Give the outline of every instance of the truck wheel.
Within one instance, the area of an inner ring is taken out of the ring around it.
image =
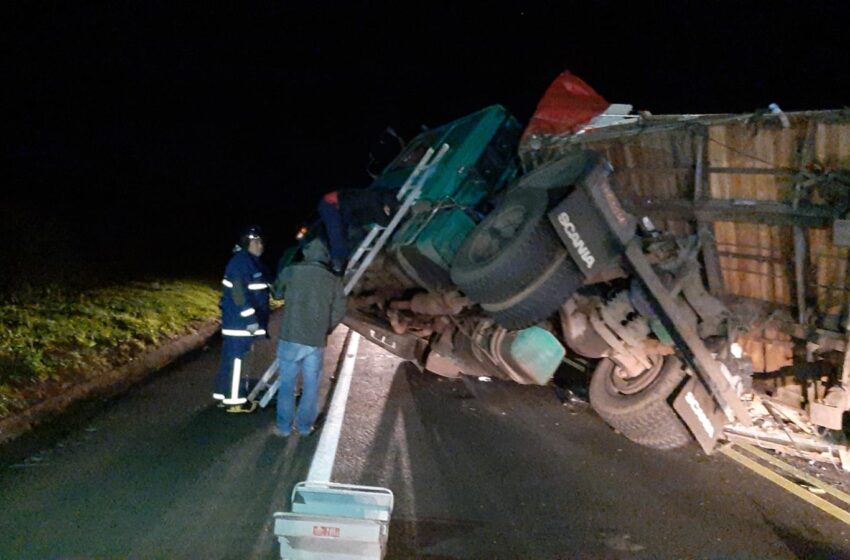
[[[672,393],[681,383],[686,375],[679,360],[673,356],[669,356],[639,376],[628,380],[618,376],[614,362],[603,358],[592,375],[589,392],[591,406],[608,424],[635,443],[658,449],[672,449],[684,446],[692,441],[691,435],[668,402]]]
[[[510,330],[522,329],[540,322],[557,310],[560,305],[580,287],[583,281],[581,273],[564,248],[562,252],[554,258],[547,270],[542,272],[533,282],[503,302],[481,304],[484,311],[503,327]]]
[[[540,276],[564,249],[552,227],[544,217],[549,202],[546,191],[535,189],[521,189],[508,194],[502,203],[472,230],[458,249],[451,266],[451,280],[472,300],[481,303],[490,303],[503,301],[518,293]]]

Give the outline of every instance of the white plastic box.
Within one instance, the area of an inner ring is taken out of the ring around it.
[[[297,483],[293,490],[291,503],[292,511],[275,513],[274,531],[280,543],[281,559],[288,560],[381,560],[386,553],[390,519],[395,498],[389,489],[328,482],[307,482]]]

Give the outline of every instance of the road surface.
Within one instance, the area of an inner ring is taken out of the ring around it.
[[[590,409],[564,407],[549,387],[520,387],[509,383],[447,380],[418,371],[363,340],[360,347],[334,474],[335,481],[390,487],[396,494],[387,559],[723,558],[850,558],[850,528],[721,456],[705,457],[696,446],[673,452],[658,452],[636,446],[610,430]],[[291,486],[306,475],[318,437],[279,439],[271,435],[272,410],[232,416],[215,407],[208,395],[219,356],[217,342],[105,406],[95,417],[53,429],[27,458],[7,456],[0,474],[0,558],[278,558],[278,547],[272,531],[272,512],[286,509]],[[332,371],[340,354],[345,328],[333,335],[326,357],[326,372]],[[258,362],[271,361],[271,342],[260,347]]]

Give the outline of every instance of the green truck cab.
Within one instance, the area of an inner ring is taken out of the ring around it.
[[[397,188],[402,185],[429,148],[436,151],[444,144],[450,146],[446,156],[424,183],[410,217],[399,228],[386,248],[396,259],[406,274],[414,278],[419,285],[430,290],[445,290],[451,287],[449,270],[452,259],[463,240],[475,226],[477,217],[488,203],[515,178],[519,170],[519,161],[516,155],[520,129],[518,121],[501,106],[495,105],[418,135],[375,181],[371,188]]]
[[[475,225],[477,219],[496,195],[502,191],[519,173],[518,144],[521,124],[500,105],[494,105],[464,117],[418,134],[367,188],[397,191],[408,179],[416,166],[429,149],[437,150],[445,143],[451,147],[445,158],[424,183],[416,205],[394,234],[386,249],[396,255],[409,274],[418,279],[422,286],[447,287],[449,282],[449,265],[460,243]],[[278,271],[298,257],[298,247],[289,247],[277,264]],[[305,235],[299,233],[299,247],[319,233],[320,224],[314,224]],[[355,248],[366,233],[361,230],[353,229],[349,241]]]

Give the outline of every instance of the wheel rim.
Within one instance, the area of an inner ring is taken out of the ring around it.
[[[517,233],[525,221],[526,211],[524,207],[517,205],[506,209],[498,214],[483,230],[478,233],[470,248],[470,259],[473,263],[478,264],[488,261],[505,247],[516,237]]]
[[[636,376],[627,377],[623,374],[623,370],[618,366],[613,367],[610,374],[613,387],[620,393],[626,395],[632,395],[644,390],[656,380],[660,373],[664,363],[663,359],[657,358],[652,366]]]

